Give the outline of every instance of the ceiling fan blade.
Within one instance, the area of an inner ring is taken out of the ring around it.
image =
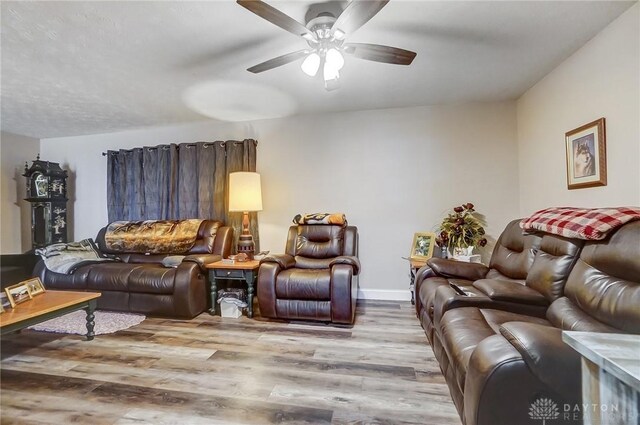
[[[358,58],[373,61],[401,65],[410,65],[417,54],[411,51],[393,47],[374,44],[360,43],[348,43],[344,45],[344,51]]]
[[[266,20],[296,35],[301,36],[307,39],[315,40],[313,33],[303,25],[297,21],[275,8],[260,0],[237,0],[238,4]]]
[[[332,34],[341,40],[346,35],[350,35],[371,19],[374,16],[387,4],[389,0],[352,0],[350,2],[334,23],[331,29]]]
[[[275,58],[266,61],[247,69],[247,71],[254,73],[259,73],[278,67],[302,58],[306,56],[309,52],[307,49],[298,51],[279,56]]]

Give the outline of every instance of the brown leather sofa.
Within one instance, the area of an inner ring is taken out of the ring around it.
[[[488,267],[478,263],[468,263],[436,258],[429,259],[429,265],[418,270],[415,280],[415,305],[417,314],[420,319],[430,341],[432,341],[433,329],[432,319],[435,309],[433,304],[437,290],[441,287],[451,290],[450,294],[457,293],[449,286],[452,283],[474,293],[472,286],[475,280],[486,279],[524,284],[528,273],[540,244],[541,236],[530,234],[524,235],[519,226],[519,220],[512,220],[506,227],[497,241]],[[428,284],[423,283],[428,279]]]
[[[269,318],[315,320],[343,324],[353,324],[355,316],[360,265],[358,258],[358,239],[357,228],[353,226],[321,225],[297,225],[289,228],[285,254],[268,256],[261,261],[258,277],[257,291],[261,315]]]
[[[441,282],[442,276],[435,276],[436,272],[424,270],[419,291],[425,292],[425,285],[436,284],[431,317],[421,308],[420,317],[447,382],[453,399],[465,425],[488,424],[530,424],[528,413],[531,403],[541,397],[551,398],[558,406],[581,404],[581,385],[580,356],[560,339],[562,330],[628,333],[640,333],[640,222],[631,222],[620,228],[603,241],[584,242],[544,234],[526,275],[525,282],[503,281],[492,285],[477,279],[463,289],[475,295],[464,296],[453,294]],[[516,289],[511,291],[509,302],[496,298],[495,287],[502,291],[509,284],[522,285],[526,297]],[[532,304],[538,302],[544,313],[531,310]],[[427,332],[424,317],[432,330]],[[540,293],[537,298],[529,290]]]
[[[47,289],[102,292],[102,296],[98,300],[98,309],[140,313],[155,316],[163,316],[179,318],[192,318],[206,310],[208,300],[205,264],[219,260],[229,255],[233,237],[233,228],[223,226],[220,221],[204,220],[200,226],[195,244],[188,253],[164,254],[152,254],[112,251],[107,248],[104,239],[106,228],[101,229],[96,239],[96,243],[102,252],[118,256],[123,262],[107,262],[81,266],[72,274],[59,274],[46,269],[42,260],[37,264],[33,274],[39,276]],[[187,255],[177,267],[164,267],[162,262],[167,255]]]

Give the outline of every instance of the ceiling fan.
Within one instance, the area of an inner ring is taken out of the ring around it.
[[[372,18],[387,4],[389,0],[352,0],[337,18],[329,13],[322,13],[304,25],[261,0],[237,0],[238,4],[266,20],[292,33],[305,39],[310,47],[301,50],[276,57],[246,69],[253,73],[260,73],[300,59],[305,58],[300,67],[307,75],[315,77],[322,64],[325,89],[329,91],[338,88],[339,72],[344,64],[343,53],[362,59],[385,63],[401,65],[410,65],[417,54],[411,51],[382,45],[362,43],[348,43],[344,40]]]

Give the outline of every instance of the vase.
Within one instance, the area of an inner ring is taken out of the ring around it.
[[[470,246],[468,247],[456,247],[450,248],[449,256],[450,258],[454,258],[464,256],[468,256],[466,257],[473,255],[474,246]]]

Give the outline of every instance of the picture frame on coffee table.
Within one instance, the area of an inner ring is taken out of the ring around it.
[[[35,296],[43,293],[46,292],[46,289],[41,281],[38,277],[21,282],[29,286],[29,290],[32,296]]]
[[[567,184],[569,190],[607,185],[606,148],[605,118],[601,118],[597,120],[589,123],[570,131],[565,134],[566,161],[567,167]]]
[[[5,292],[12,308],[16,308],[16,305],[29,300],[33,298],[28,285],[23,282],[5,288]]]
[[[410,255],[410,260],[426,261],[433,256],[434,249],[436,236],[435,233],[429,232],[419,232],[414,234]]]

